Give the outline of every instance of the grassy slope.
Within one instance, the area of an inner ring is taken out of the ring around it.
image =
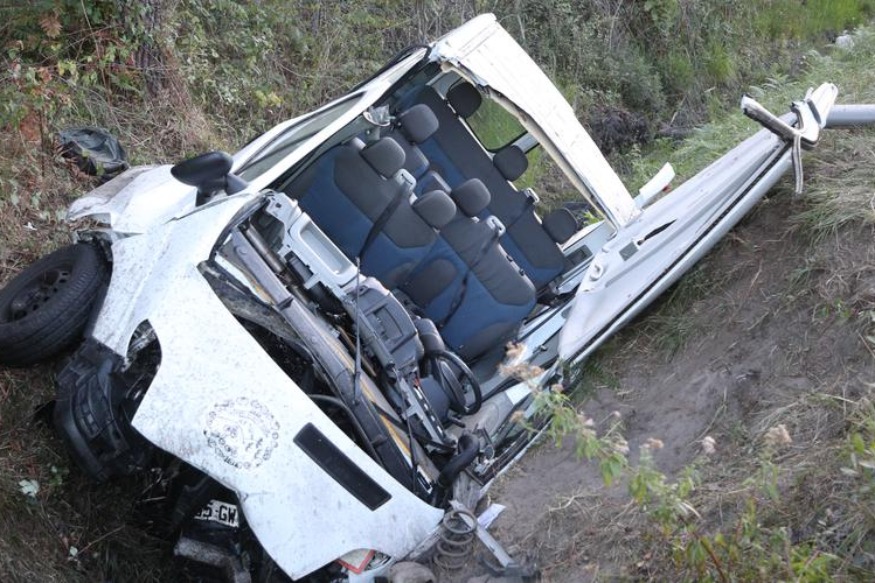
[[[636,438],[663,437],[673,429],[642,417],[660,408],[641,386],[683,393],[684,374],[706,371],[725,361],[729,371],[753,362],[758,368],[735,378],[713,408],[690,416],[707,416],[704,430],[717,439],[717,455],[703,457],[697,441],[669,444],[671,453],[652,453],[655,460],[669,460],[668,485],[690,473],[698,476],[699,487],[681,498],[699,512],[678,518],[676,490],[655,496],[642,506],[628,505],[629,497],[601,494],[585,487],[564,492],[526,536],[526,544],[538,547],[550,577],[558,581],[612,580],[616,577],[649,580],[771,581],[872,580],[875,576],[875,493],[872,488],[875,447],[875,217],[875,129],[829,130],[816,150],[805,155],[806,189],[801,198],[793,198],[788,179],[736,231],[646,314],[603,349],[588,366],[599,386],[612,396],[582,405],[596,418],[600,400],[636,411],[626,429]],[[829,80],[840,87],[840,103],[875,103],[875,35],[871,29],[857,33],[854,51],[832,50],[807,55],[805,72],[798,80],[752,89],[772,111],[781,111],[809,87]],[[736,111],[700,129],[680,146],[665,143],[632,163],[635,187],[668,158],[683,178],[691,175],[752,130],[753,124]],[[768,444],[767,431],[781,424],[788,429],[793,443]]]

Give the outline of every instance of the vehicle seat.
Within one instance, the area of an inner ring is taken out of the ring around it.
[[[376,277],[387,289],[393,289],[406,280],[411,272],[423,261],[438,237],[438,231],[446,226],[456,215],[456,205],[445,191],[435,190],[411,199],[404,197],[382,226],[375,223],[373,228],[379,229],[374,235],[370,243],[366,242],[361,254],[361,269],[364,274]]]
[[[440,174],[432,168],[432,163],[425,155],[419,145],[431,139],[434,134],[439,130],[439,123],[437,117],[428,105],[418,104],[400,113],[393,129],[388,135],[402,146],[406,155],[405,168],[416,180],[415,192],[418,194],[435,190],[450,192],[451,188]]]
[[[528,161],[524,153],[514,145],[507,146],[492,156],[483,149],[462,120],[474,114],[481,105],[482,97],[471,83],[463,82],[452,86],[444,100],[432,87],[425,87],[413,98],[417,104],[410,110],[425,104],[438,120],[438,127],[429,137],[416,146],[428,159],[430,171],[438,173],[452,189],[470,178],[480,178],[492,194],[489,206],[480,217],[494,215],[506,225],[506,231],[501,243],[539,290],[546,288],[565,269],[565,257],[556,243],[545,230],[534,211],[533,198],[513,187],[510,183],[518,179],[527,169]],[[417,175],[417,181],[425,181]]]
[[[330,149],[303,175],[294,181],[287,190],[287,194],[298,199],[301,207],[350,259],[358,257],[376,221],[396,197],[409,196],[414,182],[408,173],[402,171],[404,160],[404,151],[392,138],[384,138],[367,145],[357,139]]]
[[[429,139],[439,128],[438,119],[427,105],[418,104],[398,114],[394,127],[388,135],[400,144],[406,155],[404,168],[418,179],[429,170],[429,161],[418,146]]]
[[[498,243],[504,228],[493,217],[483,221],[476,217],[489,205],[490,193],[479,179],[471,179],[454,188],[451,195],[458,209],[455,218],[441,230],[440,235],[425,259],[400,288],[438,325],[445,342],[465,359],[472,359],[510,337],[535,306],[535,287]]]
[[[565,257],[557,246],[565,241],[558,240],[543,221],[539,219],[535,212],[537,198],[530,189],[507,191],[507,196],[495,197],[487,212],[493,214],[505,223],[507,231],[501,243],[517,261],[536,285],[540,289],[558,276],[565,268]],[[492,162],[496,169],[509,184],[517,180],[528,170],[528,159],[523,151],[515,145],[509,144],[494,154]]]

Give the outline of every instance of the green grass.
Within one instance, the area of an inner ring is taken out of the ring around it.
[[[512,4],[520,14],[501,14],[503,9],[495,8],[517,38],[522,38],[536,57],[562,85],[577,86],[584,116],[592,105],[610,105],[639,112],[653,120],[655,129],[662,124],[685,128],[702,123],[708,115],[710,101],[731,102],[737,83],[758,83],[776,72],[796,69],[799,47],[822,47],[841,32],[866,22],[875,12],[873,0],[773,0],[746,2],[739,0],[642,0],[638,2],[580,2],[528,0]]]
[[[870,0],[808,0],[802,8],[795,0],[774,0],[766,3],[757,13],[755,20],[756,29],[774,39],[794,39],[814,37],[828,31],[834,34],[862,23],[875,12],[875,3]]]
[[[833,228],[850,220],[875,220],[871,205],[871,191],[866,179],[867,167],[872,165],[872,150],[868,143],[868,130],[834,130],[825,130],[817,155],[806,154],[804,158],[806,173],[806,199],[812,203],[812,210],[804,216],[807,224],[816,230]],[[770,79],[758,86],[751,86],[745,89],[773,112],[780,114],[788,110],[790,102],[803,98],[806,90],[825,82],[835,82],[839,88],[838,103],[875,103],[875,77],[871,65],[875,57],[875,42],[873,29],[863,29],[857,33],[854,50],[831,49],[823,52],[811,51],[806,54],[803,73],[797,78]],[[710,123],[696,130],[680,146],[668,140],[659,140],[641,154],[633,153],[624,161],[631,170],[624,179],[632,191],[648,180],[666,161],[671,162],[677,173],[676,183],[682,182],[759,129],[759,125],[745,117],[737,106],[714,112]]]

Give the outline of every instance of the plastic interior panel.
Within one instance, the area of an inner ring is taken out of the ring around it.
[[[307,215],[303,215],[289,227],[288,236],[299,241],[300,245],[295,246],[300,257],[323,282],[334,286],[338,291],[356,277],[356,268]]]

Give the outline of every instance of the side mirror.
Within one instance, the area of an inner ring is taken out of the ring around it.
[[[230,173],[233,163],[233,159],[229,154],[219,151],[215,151],[199,155],[179,163],[171,168],[171,175],[182,183],[198,188],[198,194],[197,205],[203,204],[217,192],[224,189],[227,194],[234,194],[243,190],[248,186],[246,181]]]

